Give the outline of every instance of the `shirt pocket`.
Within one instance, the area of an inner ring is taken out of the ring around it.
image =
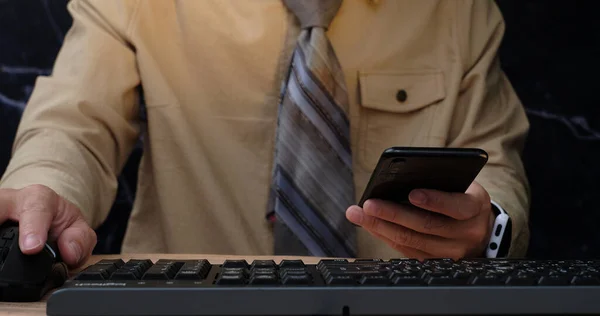
[[[446,96],[443,71],[434,69],[412,69],[410,70],[388,71],[359,71],[359,98],[360,118],[358,146],[359,150],[358,156],[362,166],[368,170],[373,170],[381,154],[386,148],[396,146],[437,146],[436,137],[431,137],[431,130],[435,120],[435,112]]]

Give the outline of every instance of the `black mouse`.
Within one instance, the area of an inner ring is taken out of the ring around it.
[[[17,223],[9,221],[0,225],[0,301],[11,302],[24,302],[39,301],[52,289],[62,286],[68,277],[68,269],[65,263],[61,259],[56,246],[51,246],[48,242],[40,252],[34,255],[26,255],[22,253],[18,243],[19,235],[19,228]]]

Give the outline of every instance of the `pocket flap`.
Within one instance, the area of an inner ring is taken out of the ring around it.
[[[359,71],[359,78],[361,104],[364,107],[383,111],[394,112],[409,112],[419,109],[444,98],[445,92],[443,72],[439,70],[408,70],[404,71]]]

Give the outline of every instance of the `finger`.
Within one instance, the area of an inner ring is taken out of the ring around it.
[[[374,231],[387,238],[398,245],[413,248],[428,253],[432,253],[437,248],[441,247],[437,244],[441,243],[434,236],[422,234],[407,228],[372,217],[366,216],[373,219],[372,221],[368,220],[366,222],[373,223],[363,227],[368,230]]]
[[[83,218],[79,218],[59,235],[57,242],[63,260],[69,267],[78,267],[88,259],[92,252],[97,242],[97,237],[95,233],[87,224]]]
[[[481,205],[479,197],[472,194],[445,192],[434,190],[418,189],[412,191],[409,195],[409,199],[412,204],[420,208],[442,214],[458,220],[467,220],[477,216],[481,210]]]
[[[387,243],[395,249],[408,249],[419,252],[413,252],[413,256],[417,256],[430,253],[430,257],[459,259],[465,257],[467,251],[467,247],[458,241],[420,233],[390,222],[365,214],[361,208],[357,206],[352,206],[348,208],[346,215],[349,220],[357,225],[361,226],[374,236],[380,236],[380,239]]]
[[[19,201],[16,208],[16,213],[18,214],[19,226],[19,243],[21,250],[24,254],[34,254],[39,252],[44,246],[47,240],[49,229],[56,211],[57,201],[55,197],[44,191],[36,191],[35,194],[29,195]]]
[[[407,205],[400,205],[392,202],[381,200],[367,200],[364,204],[364,213],[405,227],[423,233],[448,238],[458,238],[462,231],[461,227],[464,221],[458,221],[447,216]]]
[[[356,223],[369,231],[374,232],[387,238],[397,244],[417,249],[425,252],[429,252],[428,249],[431,245],[431,239],[437,238],[433,236],[425,236],[425,234],[420,233],[390,222],[382,220],[376,217],[365,214],[362,209],[358,208],[359,209],[352,209],[352,213],[361,213],[352,216],[350,220],[359,219]]]
[[[395,224],[364,214],[362,227],[369,231],[375,232],[385,237],[401,247],[407,247],[431,254],[437,257],[460,257],[464,256],[465,250],[463,250],[464,246],[458,241],[443,238],[436,236],[420,233],[399,225]]]
[[[380,240],[381,240],[389,246],[403,254],[406,258],[416,259],[420,261],[434,257],[430,254],[426,253],[419,250],[399,245],[395,243],[386,237],[382,235],[375,232],[368,232]]]
[[[431,246],[424,247],[420,247],[418,242],[413,246],[398,242],[396,238],[391,238],[386,234],[368,230],[366,230],[383,241],[391,247],[401,252],[406,256],[410,258],[415,258],[420,260],[432,258],[450,258],[456,260],[458,260],[465,257],[467,253],[466,247],[457,241],[447,239],[434,242],[424,241]]]
[[[351,222],[357,225],[361,226],[364,218],[364,212],[362,208],[356,205],[351,205],[346,211],[346,218]]]

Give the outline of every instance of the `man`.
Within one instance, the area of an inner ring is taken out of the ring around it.
[[[528,185],[519,155],[529,125],[520,103],[500,68],[497,52],[504,30],[502,16],[492,1],[401,1],[345,0],[340,7],[323,9],[336,17],[321,24],[302,14],[319,11],[307,6],[316,1],[143,1],[73,0],[69,5],[74,22],[58,57],[52,76],[40,77],[28,104],[15,141],[14,154],[0,185],[0,220],[18,220],[21,228],[20,247],[26,253],[36,253],[48,237],[56,240],[67,264],[78,267],[90,254],[97,240],[93,230],[105,219],[115,196],[116,178],[140,134],[145,142],[136,198],[123,247],[123,252],[252,254],[303,253],[291,250],[294,238],[309,249],[310,242],[325,242],[319,238],[307,239],[278,211],[265,219],[268,210],[282,207],[271,199],[283,179],[273,172],[292,159],[302,159],[305,142],[290,142],[300,151],[283,160],[278,149],[287,126],[279,108],[287,109],[295,89],[306,89],[301,80],[289,75],[292,60],[298,74],[318,83],[320,72],[327,73],[335,89],[329,89],[332,109],[338,105],[349,123],[349,148],[354,200],[338,207],[336,223],[356,240],[350,255],[361,257],[483,257],[496,216],[491,203],[508,212],[513,225],[507,256],[524,256],[527,247]],[[490,154],[489,162],[464,195],[420,190],[411,193],[412,208],[371,200],[362,209],[352,204],[359,198],[383,149],[393,146],[481,147]],[[312,186],[332,182],[316,189],[331,193],[347,185],[330,179],[345,169],[315,168],[311,163],[299,162],[311,175]],[[142,85],[146,104],[146,120],[140,120],[137,86]],[[320,70],[301,68],[307,60],[328,60]],[[333,195],[313,205],[317,208],[339,196]],[[292,54],[298,46],[304,45],[298,56]],[[315,118],[294,121],[299,126]],[[305,134],[292,129],[289,137]],[[318,103],[308,95],[304,103]],[[300,191],[310,186],[294,183]],[[338,61],[343,72],[334,72]],[[296,88],[286,84],[297,79]]]

